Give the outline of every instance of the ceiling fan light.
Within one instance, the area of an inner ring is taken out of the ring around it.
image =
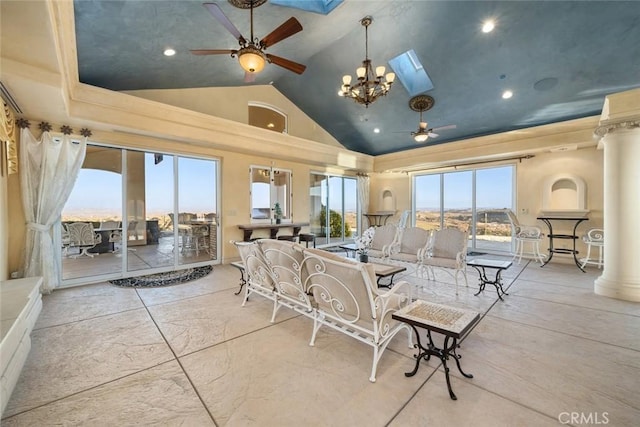
[[[428,138],[429,137],[427,133],[418,133],[414,135],[414,140],[417,142],[425,142]]]
[[[382,78],[384,75],[385,71],[385,67],[383,66],[379,66],[377,67],[376,68],[376,75],[378,78]]]
[[[388,73],[387,73],[385,78],[386,78],[387,83],[389,83],[389,85],[394,82],[395,78],[395,74],[396,73],[390,72]]]
[[[259,73],[264,67],[266,62],[264,57],[258,49],[252,49],[246,48],[245,47],[246,51],[242,51],[238,53],[238,59],[241,66],[245,71],[252,73]]]
[[[360,79],[364,79],[364,78],[366,74],[366,68],[364,67],[360,67],[356,69],[357,78]]]

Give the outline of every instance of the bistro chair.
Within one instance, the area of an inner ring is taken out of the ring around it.
[[[585,258],[579,259],[582,263],[580,268],[584,268],[586,264],[596,265],[600,269],[602,268],[603,264],[604,233],[603,229],[594,228],[589,230],[585,236],[583,236],[583,240],[587,246],[587,252]],[[592,247],[596,247],[598,250],[598,259],[591,259],[591,251]]]
[[[516,243],[516,248],[513,259],[518,258],[518,263],[520,263],[523,256],[530,256],[542,264],[544,263],[544,256],[540,253],[539,244],[544,236],[540,227],[527,225],[521,225],[517,217],[513,211],[507,209],[505,212],[511,224],[512,230],[512,235]],[[524,244],[530,244],[530,252],[524,252]]]

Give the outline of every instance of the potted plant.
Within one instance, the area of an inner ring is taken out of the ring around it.
[[[370,227],[364,231],[361,236],[354,239],[357,249],[356,249],[359,256],[359,260],[362,262],[368,262],[368,251],[371,246],[375,233],[375,227]]]
[[[280,224],[282,219],[283,213],[281,208],[279,202],[276,202],[274,206],[274,216],[276,223],[276,224]]]

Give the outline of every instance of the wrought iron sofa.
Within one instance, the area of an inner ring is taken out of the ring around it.
[[[248,296],[254,293],[275,301],[271,321],[275,320],[276,313],[282,307],[290,308],[314,320],[310,344],[314,345],[320,329],[326,325],[374,348],[370,381],[375,382],[378,362],[393,337],[403,329],[407,332],[408,346],[412,347],[411,330],[407,325],[391,318],[393,312],[411,303],[411,287],[409,283],[400,280],[390,291],[380,292],[377,287],[375,272],[371,264],[363,263],[318,249],[306,248],[294,242],[265,239],[252,242],[235,242],[245,266],[247,285],[243,306],[247,304]]]

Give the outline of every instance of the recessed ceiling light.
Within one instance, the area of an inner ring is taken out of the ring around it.
[[[173,56],[177,53],[176,52],[175,50],[171,48],[168,48],[164,50],[164,55],[167,56]]]
[[[380,133],[380,129],[378,128],[374,128],[373,132],[374,130],[374,133],[378,134],[376,133]]]
[[[493,20],[488,20],[484,22],[482,28],[482,32],[487,33],[491,32],[495,27],[495,24]]]
[[[513,96],[513,92],[511,90],[507,90],[503,92],[502,97],[504,99],[508,99],[512,97]]]

